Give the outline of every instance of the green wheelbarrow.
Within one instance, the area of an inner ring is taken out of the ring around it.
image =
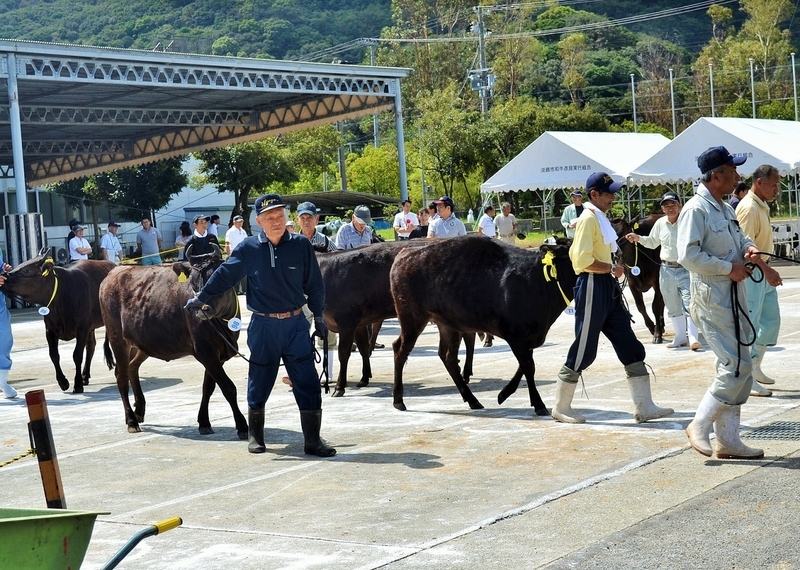
[[[94,512],[53,509],[34,509],[0,508],[0,567],[18,570],[78,570],[83,561],[88,547],[96,517],[101,514],[111,514],[107,512]],[[126,544],[101,570],[109,570],[116,567],[129,552],[143,539],[176,528],[182,524],[182,520],[177,516],[160,522],[144,529],[132,537]]]

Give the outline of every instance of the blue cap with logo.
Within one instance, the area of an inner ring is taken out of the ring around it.
[[[698,157],[697,162],[699,168],[702,174],[704,174],[726,164],[731,164],[735,166],[743,165],[747,158],[743,156],[733,156],[724,146],[710,147]]]
[[[267,194],[256,199],[254,206],[256,213],[259,214],[277,208],[286,208],[286,203],[279,194]]]
[[[624,182],[614,182],[610,175],[604,172],[595,172],[587,179],[586,188],[587,193],[591,190],[595,190],[601,192],[615,193],[624,186]]]

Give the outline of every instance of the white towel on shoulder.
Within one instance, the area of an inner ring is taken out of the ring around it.
[[[604,243],[611,245],[611,252],[615,253],[618,249],[617,241],[618,237],[612,225],[604,213],[592,203],[587,201],[583,206],[593,212],[599,223]]]

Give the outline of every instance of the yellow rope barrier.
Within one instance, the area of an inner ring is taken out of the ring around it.
[[[35,454],[35,449],[30,447],[27,452],[9,460],[3,463],[0,463],[0,468],[4,467],[11,464],[24,458]]]

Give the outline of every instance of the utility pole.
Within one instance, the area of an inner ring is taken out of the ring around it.
[[[373,39],[363,39],[359,41],[363,45],[369,46],[370,50],[370,66],[376,66],[376,47],[379,43]],[[375,148],[379,148],[379,116],[377,113],[373,115],[373,135]]]
[[[477,6],[478,20],[479,51],[480,65],[480,77],[481,85],[480,89],[481,107],[482,114],[485,120],[488,114],[487,73],[487,67],[485,45],[485,27],[483,19],[483,7]]]

